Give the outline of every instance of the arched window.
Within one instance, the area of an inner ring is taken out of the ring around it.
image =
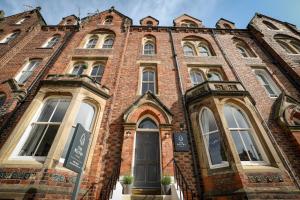
[[[181,27],[187,27],[194,28],[198,27],[197,24],[189,20],[183,20],[181,23]]]
[[[67,153],[69,147],[73,136],[74,134],[76,125],[79,123],[84,127],[84,129],[91,132],[92,130],[95,113],[96,112],[94,107],[90,104],[86,102],[81,102],[77,115],[72,127],[71,131],[69,135],[63,151],[61,155],[60,162],[62,162],[63,163]]]
[[[84,63],[78,63],[76,64],[75,64],[72,71],[72,75],[82,75],[84,71],[87,67],[88,66]]]
[[[5,103],[6,99],[6,95],[4,93],[0,93],[0,109]]]
[[[193,86],[197,85],[205,81],[204,80],[204,79],[201,72],[197,70],[191,70],[190,73],[190,75]]]
[[[105,19],[105,20],[104,24],[107,25],[108,25],[112,24],[113,20],[113,16],[107,16]]]
[[[155,53],[155,47],[153,43],[151,42],[146,42],[144,46],[144,55],[154,55]]]
[[[216,72],[209,72],[207,76],[209,81],[222,81],[222,77],[220,73]]]
[[[236,106],[228,105],[228,104],[224,106],[224,113],[228,128],[234,141],[237,152],[242,163],[245,162],[245,163],[258,161],[263,161],[262,155],[261,154],[255,141],[253,136],[254,132],[250,125],[246,117],[240,109],[235,107]]]
[[[104,72],[104,66],[102,64],[98,64],[94,66],[93,67],[90,77],[91,76],[95,81],[100,82],[101,82],[102,77]]]
[[[98,36],[96,35],[94,35],[90,37],[85,46],[85,48],[91,49],[96,47],[98,40]]]
[[[41,61],[41,59],[33,59],[26,63],[26,64],[23,68],[23,70],[16,76],[15,80],[16,80],[18,84],[24,84],[32,75],[34,71],[39,65]]]
[[[22,156],[33,157],[37,159],[43,159],[47,156],[50,149],[57,133],[63,120],[70,103],[70,99],[60,98],[53,98],[47,100],[38,116],[34,118],[33,122],[29,125],[25,132],[29,134],[23,134],[23,139],[22,137],[18,146],[23,146],[17,151],[17,156]]]
[[[20,33],[20,31],[14,31],[14,32],[8,35],[3,39],[0,41],[0,43],[7,43],[13,40],[17,37],[18,37],[18,36]]]
[[[199,56],[204,57],[210,56],[211,54],[208,47],[206,47],[208,46],[204,44],[200,44],[198,47],[199,52]]]
[[[189,45],[185,44],[183,47],[184,55],[187,56],[194,56],[195,54],[193,48]]]
[[[213,114],[211,110],[207,108],[203,108],[200,114],[200,125],[206,151],[209,161],[210,166],[215,167],[220,167],[228,164],[221,138],[220,132],[219,130]]]
[[[289,36],[288,35],[284,35],[278,34],[280,35],[275,35],[274,38],[277,42],[287,53],[292,54],[300,54],[300,40],[297,39]]]
[[[267,93],[270,97],[278,97],[280,93],[280,91],[276,85],[275,83],[267,72],[263,69],[254,69],[255,74],[257,79],[259,82],[264,88]]]
[[[25,18],[23,18],[21,19],[14,24],[20,25],[27,19]]]
[[[152,92],[154,95],[156,92],[156,82],[155,71],[151,69],[145,69],[142,74],[142,84],[141,91],[142,89],[141,93],[143,94],[147,92],[148,91]]]
[[[146,119],[143,119],[140,123],[138,127],[140,129],[158,129],[158,128],[156,124],[153,120],[149,118],[144,118]]]
[[[245,57],[250,57],[247,51],[244,47],[240,46],[237,46],[237,49],[242,56]]]
[[[223,25],[225,29],[232,29],[232,28],[229,24],[225,23]]]
[[[44,46],[46,48],[51,48],[55,46],[59,41],[60,39],[60,35],[56,35],[54,36],[48,40]]]
[[[151,21],[147,21],[146,25],[147,23],[147,27],[148,25],[149,27],[153,26],[153,22]]]
[[[296,54],[297,53],[294,49],[290,47],[291,46],[284,41],[279,41],[281,40],[277,41],[280,46],[288,53],[292,54]]]
[[[273,30],[279,30],[275,25],[270,22],[266,21],[264,21],[262,22],[266,25],[268,29]]]
[[[112,48],[113,47],[114,39],[110,37],[106,39],[105,40],[103,44],[102,48]]]

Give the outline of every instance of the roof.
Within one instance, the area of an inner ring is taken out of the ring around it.
[[[196,18],[184,13],[184,14],[181,15],[174,19],[173,22],[175,25],[175,21],[179,18],[183,16],[186,16],[200,22],[202,22],[202,20]]]
[[[230,23],[234,25],[235,23],[224,18],[220,18],[217,22],[217,23],[222,20]]]
[[[144,19],[149,18],[150,18],[158,22],[159,25],[159,20],[158,20],[155,18],[151,16],[148,16],[143,18],[140,20],[140,24]]]
[[[37,7],[31,10],[26,11],[12,15],[5,17],[2,19],[8,18],[13,16],[22,15],[26,13],[36,12],[39,18],[43,21],[46,26],[47,24],[41,13],[40,14],[41,7]]]

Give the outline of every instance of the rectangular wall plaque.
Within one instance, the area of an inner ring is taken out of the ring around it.
[[[175,152],[188,152],[189,150],[189,146],[188,142],[187,133],[185,132],[177,132],[179,133],[174,133],[173,136],[174,145],[175,149]]]

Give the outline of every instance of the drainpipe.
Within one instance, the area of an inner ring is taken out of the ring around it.
[[[186,121],[189,139],[190,139],[191,149],[192,156],[193,162],[193,166],[196,178],[196,186],[197,192],[200,196],[200,199],[204,199],[203,197],[203,193],[200,182],[199,171],[197,166],[197,162],[198,163],[196,158],[195,151],[193,144],[195,143],[194,139],[192,135],[192,131],[190,126],[191,122],[190,119],[186,102],[185,98],[185,94],[183,86],[182,77],[180,71],[180,66],[178,62],[177,54],[175,48],[174,41],[171,28],[170,30],[169,28],[168,30],[171,40],[171,42],[172,52],[175,64],[177,74],[179,81],[179,85],[181,94],[184,113],[184,117]]]
[[[294,171],[289,161],[284,153],[278,144],[272,133],[267,124],[267,123],[262,116],[262,115],[257,108],[256,105],[253,105],[254,108],[256,113],[257,113],[262,123],[262,124],[267,131],[266,131],[271,141],[277,152],[284,162],[283,162],[286,167],[287,167],[289,172],[290,172],[290,177],[292,174],[292,177],[298,188],[300,189],[300,183],[295,172]],[[245,85],[241,79],[240,78],[236,70],[230,60],[224,49],[221,44],[218,38],[216,37],[216,33],[214,29],[212,29],[212,35],[224,58],[226,62],[231,69],[234,74],[235,78],[240,82],[242,86],[246,89]]]
[[[0,136],[2,133],[4,129],[8,126],[11,121],[10,119],[15,115],[16,115],[23,102],[25,102],[27,97],[29,96],[36,85],[37,82],[41,80],[44,75],[49,71],[46,71],[46,70],[51,67],[51,63],[55,60],[70,39],[74,34],[74,32],[70,32],[66,34],[66,38],[54,53],[50,58],[43,68],[28,88],[24,97],[14,110],[12,114],[10,116],[4,123],[2,127],[0,129]]]

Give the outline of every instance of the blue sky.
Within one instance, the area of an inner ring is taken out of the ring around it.
[[[0,9],[4,10],[7,16],[24,11],[25,7],[24,5],[30,5],[34,7],[38,5],[42,7],[42,14],[48,24],[53,25],[57,24],[61,19],[63,17],[72,14],[78,15],[80,7],[80,17],[85,17],[89,13],[93,13],[97,10],[102,11],[107,9],[114,5],[117,10],[130,17],[134,20],[134,24],[138,24],[140,19],[146,16],[150,15],[156,18],[160,21],[160,25],[172,25],[173,19],[182,14],[185,13],[202,20],[206,27],[213,27],[218,19],[222,17],[231,21],[235,22],[238,28],[245,28],[253,16],[257,12],[294,24],[300,27],[300,0],[0,0]]]

